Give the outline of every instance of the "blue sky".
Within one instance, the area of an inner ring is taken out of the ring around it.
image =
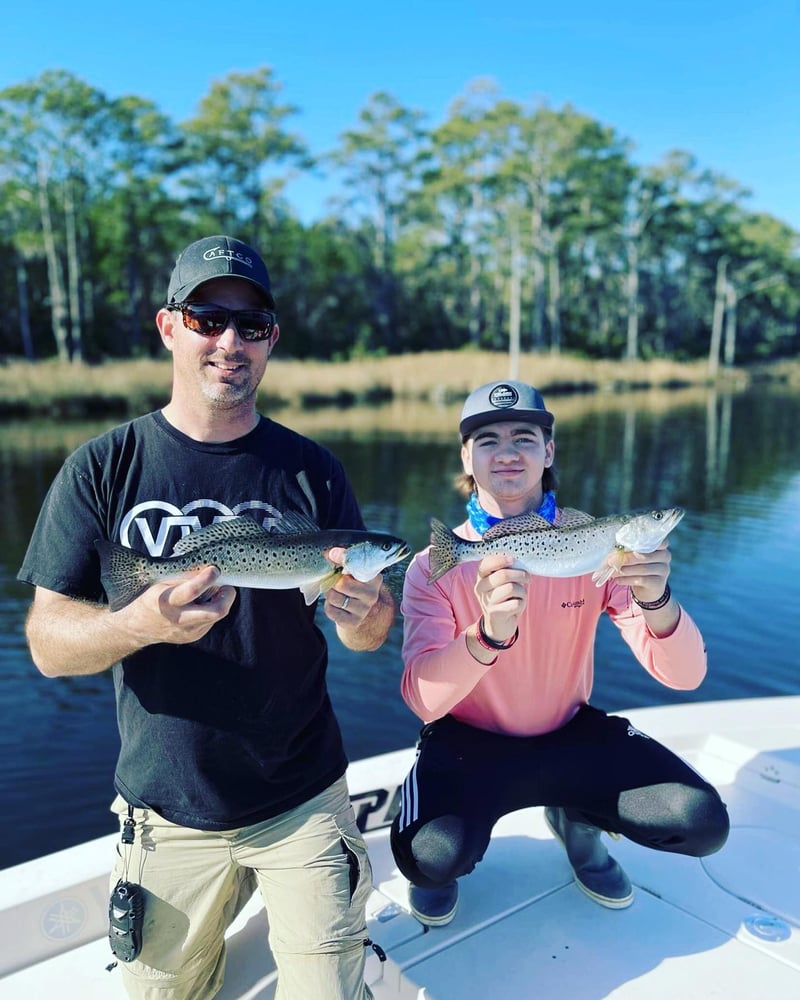
[[[452,101],[477,78],[494,78],[502,96],[531,105],[543,100],[555,108],[567,103],[611,126],[633,143],[635,160],[655,164],[669,149],[682,148],[696,155],[700,165],[729,176],[753,192],[748,207],[777,216],[800,231],[800,9],[797,0],[554,0],[498,0],[494,2],[419,0],[322,3],[317,0],[171,0],[42,2],[27,0],[4,17],[0,87],[36,77],[46,69],[68,69],[113,97],[128,93],[150,99],[177,122],[192,116],[211,83],[232,71],[249,71],[268,64],[283,87],[283,97],[301,110],[289,123],[317,154],[332,148],[375,91],[387,90],[404,105],[427,113],[430,126],[442,122]],[[319,215],[332,188],[322,181],[304,180],[291,186],[288,197],[306,221]]]

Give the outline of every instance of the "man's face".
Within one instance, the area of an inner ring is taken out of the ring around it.
[[[508,421],[489,424],[477,429],[463,445],[461,455],[465,473],[473,477],[478,487],[478,495],[482,506],[491,512],[491,507],[498,504],[505,517],[512,513],[520,513],[540,504],[542,497],[541,483],[544,470],[552,464],[554,456],[554,441],[547,441],[542,427],[529,423]]]
[[[265,371],[270,352],[280,334],[276,326],[269,338],[262,341],[246,341],[241,338],[233,319],[218,336],[205,337],[187,328],[179,310],[162,311],[159,315],[159,328],[164,344],[173,355],[175,385],[189,394],[197,390],[206,403],[218,409],[235,406],[254,398]],[[204,283],[188,297],[188,301],[211,303],[234,310],[265,308],[263,296],[250,282],[233,278],[217,278]]]

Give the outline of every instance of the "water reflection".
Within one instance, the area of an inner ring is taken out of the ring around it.
[[[602,623],[598,636],[594,702],[612,710],[634,705],[797,692],[800,673],[794,625],[800,594],[795,566],[800,565],[800,398],[788,391],[773,390],[732,394],[697,390],[547,398],[556,415],[557,462],[561,479],[560,502],[600,515],[651,506],[683,505],[689,513],[669,541],[674,555],[672,588],[701,625],[709,650],[709,676],[697,693],[675,693],[658,685],[637,665],[612,626]],[[14,764],[0,772],[0,799],[6,821],[0,829],[0,866],[111,830],[107,808],[117,747],[110,676],[50,680],[40,677],[31,664],[24,643],[23,622],[31,592],[14,579],[44,493],[66,454],[113,422],[85,424],[25,423],[0,426],[0,704],[5,718],[15,720],[0,731],[0,754]],[[396,403],[370,410],[282,412],[276,418],[326,443],[347,466],[369,525],[405,536],[416,550],[426,545],[431,514],[453,525],[463,519],[463,503],[451,487],[460,466],[457,430],[460,406]],[[399,697],[401,627],[398,623],[384,648],[373,655],[346,653],[331,634],[330,686],[351,758],[409,745],[419,726]],[[71,816],[68,825],[53,821],[62,814]]]
[[[706,495],[714,497],[724,485],[727,473],[728,459],[730,448],[731,399],[729,395],[719,399],[717,392],[713,391],[708,393],[706,423],[707,432],[706,459]]]

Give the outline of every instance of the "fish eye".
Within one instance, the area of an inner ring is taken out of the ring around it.
[[[661,511],[654,511],[653,513],[653,517],[657,520],[661,520],[663,517],[663,512]]]
[[[387,552],[391,550],[392,548],[392,543],[388,541],[384,541],[381,546],[382,550]]]

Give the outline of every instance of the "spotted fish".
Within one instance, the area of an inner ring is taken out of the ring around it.
[[[300,589],[309,605],[334,584],[341,573],[347,573],[364,583],[410,554],[410,548],[403,539],[381,532],[335,529],[321,530],[313,521],[301,514],[287,512],[269,531],[245,515],[221,521],[187,535],[177,542],[170,557],[155,558],[105,540],[95,541],[101,562],[101,578],[112,612],[125,607],[155,582],[175,580],[188,571],[212,563],[221,570],[217,584],[263,589]],[[323,554],[333,547],[346,548],[344,564],[336,567]]]
[[[436,518],[431,520],[430,572],[427,583],[433,583],[459,563],[481,559],[490,554],[507,553],[514,556],[514,566],[537,576],[574,577],[591,572],[598,588],[613,575],[615,566],[607,564],[609,555],[631,551],[646,553],[654,551],[683,518],[684,510],[674,507],[643,512],[614,515],[596,519],[585,513],[566,507],[562,512],[562,521],[557,528],[535,513],[506,519],[491,527],[479,542],[462,539]]]

